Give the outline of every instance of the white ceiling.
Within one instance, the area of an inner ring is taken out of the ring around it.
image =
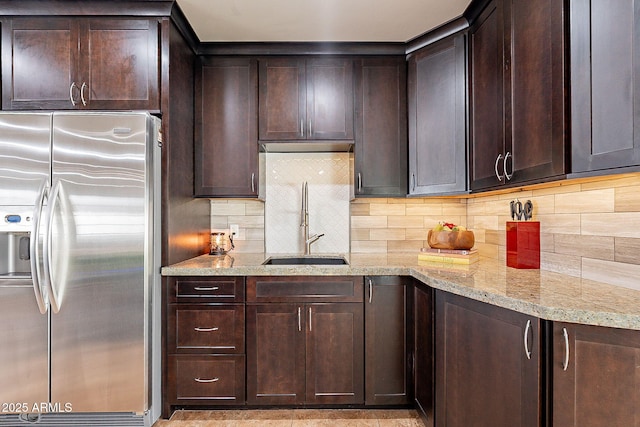
[[[202,42],[266,42],[270,41],[307,42],[321,41],[350,42],[366,41],[375,42],[405,42],[452,19],[459,17],[471,0],[177,0],[180,6]]]

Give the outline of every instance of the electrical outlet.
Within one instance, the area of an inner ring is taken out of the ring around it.
[[[243,237],[240,233],[239,225],[237,224],[230,224],[230,232],[234,237],[234,239],[239,240],[244,240],[244,235]]]

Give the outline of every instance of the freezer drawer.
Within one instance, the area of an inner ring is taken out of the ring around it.
[[[0,397],[0,413],[13,413],[32,412],[33,407],[49,401],[48,388],[48,315],[41,315],[35,301],[33,286],[29,285],[30,280],[24,281],[26,285],[8,285],[9,279],[0,281],[0,340],[2,351],[0,351]]]

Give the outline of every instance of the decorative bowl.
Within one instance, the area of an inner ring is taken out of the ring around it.
[[[428,233],[427,240],[429,247],[437,249],[445,249],[468,250],[472,248],[475,242],[473,231],[466,230],[464,231],[435,231],[431,229]]]

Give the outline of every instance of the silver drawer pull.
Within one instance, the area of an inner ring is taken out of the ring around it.
[[[195,381],[199,383],[211,383],[219,381],[219,379],[218,377],[214,377],[216,378],[208,379],[194,378],[194,382]]]
[[[194,330],[200,332],[207,332],[218,331],[219,329],[218,327],[206,328],[195,327]]]
[[[219,290],[219,287],[215,286],[213,287],[195,287],[194,290],[199,291],[214,291]]]

